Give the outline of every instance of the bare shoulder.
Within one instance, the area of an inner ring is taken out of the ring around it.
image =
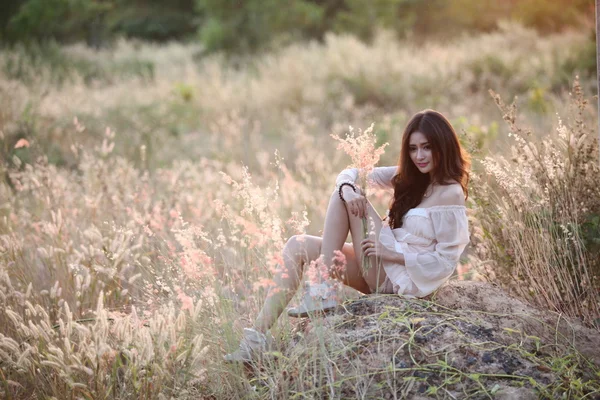
[[[465,195],[463,191],[462,186],[458,183],[451,183],[453,184],[441,186],[439,195],[438,199],[439,205],[454,205],[465,206]]]

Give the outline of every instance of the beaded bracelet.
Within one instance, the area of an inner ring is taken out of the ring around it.
[[[342,195],[342,187],[346,185],[351,186],[354,192],[357,192],[357,188],[354,182],[349,180],[345,180],[337,184],[337,188],[338,194],[340,198],[344,203],[345,201]]]

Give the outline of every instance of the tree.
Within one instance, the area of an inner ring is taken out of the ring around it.
[[[8,23],[7,32],[12,40],[32,40],[41,41],[52,39],[61,42],[85,40],[90,46],[99,47],[109,34],[119,33],[129,37],[137,37],[150,40],[162,40],[181,39],[187,35],[192,36],[197,30],[196,22],[197,16],[194,12],[194,0],[174,0],[167,2],[163,0],[4,0],[10,7],[5,11],[0,7],[0,22],[3,17]]]
[[[267,46],[277,39],[297,39],[303,36],[303,33],[319,25],[323,16],[323,8],[309,1],[301,0],[292,0],[284,2],[277,0],[196,0],[196,8],[201,17],[200,37],[209,52],[219,50],[234,52],[251,52]]]
[[[53,39],[61,41],[86,39],[91,44],[97,44],[101,20],[106,12],[112,8],[112,3],[108,0],[27,0],[21,6],[16,14],[10,20],[8,26],[8,32],[10,36],[15,38],[40,40]]]
[[[156,41],[175,40],[193,36],[197,32],[198,16],[195,11],[195,0],[115,0],[115,9],[107,17],[108,28],[111,32],[124,35],[128,37],[133,37]]]
[[[0,40],[5,40],[7,37],[7,28],[8,24],[11,19],[18,11],[20,7],[26,0],[3,0],[0,4]]]

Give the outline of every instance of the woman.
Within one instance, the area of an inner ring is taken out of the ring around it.
[[[469,161],[459,142],[453,127],[443,115],[433,110],[425,110],[413,116],[404,130],[398,167],[380,167],[373,170],[368,180],[375,187],[393,189],[394,193],[387,216],[383,221],[356,185],[358,174],[357,169],[347,169],[338,174],[336,189],[329,201],[322,238],[308,235],[294,236],[287,242],[283,252],[284,264],[275,275],[276,287],[270,290],[264,305],[252,328],[245,328],[239,350],[224,357],[228,361],[249,361],[268,347],[266,333],[275,322],[296,291],[306,265],[319,258],[333,262],[335,250],[341,250],[346,261],[343,273],[336,273],[337,268],[332,268],[331,277],[364,293],[391,293],[412,297],[428,296],[451,276],[462,252],[469,241],[468,224],[465,205],[467,190]],[[303,316],[312,311],[319,311],[336,306],[331,285],[326,284],[308,287],[299,306],[288,310],[289,316]],[[362,220],[366,216],[374,227],[368,237],[363,237]],[[366,273],[361,272],[361,254],[370,258],[370,267]],[[352,243],[344,243],[350,230]]]

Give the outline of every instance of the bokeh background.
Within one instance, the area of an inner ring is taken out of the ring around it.
[[[250,393],[259,398],[303,392],[310,383],[280,375],[277,382],[256,382],[223,366],[220,356],[236,347],[241,328],[250,325],[262,302],[286,240],[297,233],[320,235],[325,211],[337,174],[351,162],[331,137],[373,126],[378,144],[389,143],[379,165],[396,165],[403,127],[413,113],[430,107],[447,115],[473,159],[468,205],[473,239],[452,279],[490,281],[531,304],[598,326],[600,315],[600,193],[598,161],[596,54],[594,0],[228,0],[4,0],[0,6],[0,358],[0,394],[8,398],[64,398],[69,394],[91,399],[109,392],[113,398],[239,398]],[[390,193],[371,193],[371,201],[384,214]],[[292,323],[284,316],[275,330],[284,345]]]

